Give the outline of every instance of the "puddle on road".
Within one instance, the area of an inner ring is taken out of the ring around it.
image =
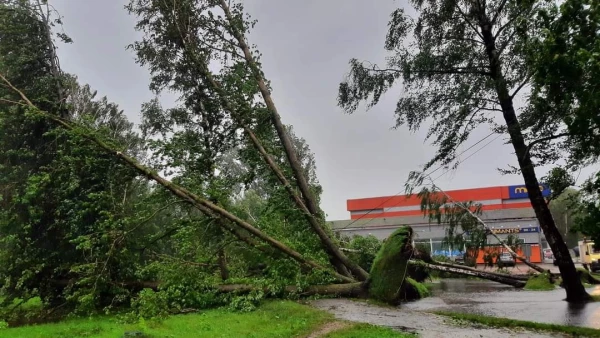
[[[584,304],[570,304],[564,301],[565,295],[564,289],[558,289],[551,291],[532,291],[518,290],[511,287],[492,282],[460,279],[446,279],[435,283],[432,289],[432,297],[427,298],[414,302],[403,304],[401,308],[425,311],[440,310],[468,313],[530,321],[589,327],[600,329],[600,302],[596,302]],[[600,294],[600,285],[592,288],[588,288],[588,292],[595,294]]]

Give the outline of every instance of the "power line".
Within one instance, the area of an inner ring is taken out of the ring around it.
[[[382,202],[376,207],[371,209],[367,212],[351,222],[347,225],[336,230],[343,230],[348,228],[371,213],[375,210],[378,209],[393,198],[398,196],[406,190],[401,190],[401,191],[390,197]],[[456,167],[457,166],[464,162],[490,144],[501,136],[499,133],[495,138],[488,142],[471,154],[464,159],[456,163]],[[492,132],[486,136],[467,148],[462,151],[456,156],[458,157],[482,142],[494,134],[496,132]],[[427,174],[424,174],[423,177],[428,177],[432,174],[445,166],[441,165],[434,170]],[[431,180],[433,181],[437,180],[452,169],[448,169],[435,179]],[[374,218],[371,219],[364,224],[365,226],[374,220]]]
[[[459,164],[464,162],[477,153],[486,147],[500,137],[502,135],[497,135],[497,136],[488,142],[471,154],[463,159],[464,160],[458,161],[456,165],[460,165]],[[440,175],[434,179],[432,180],[434,181],[438,180],[440,178],[453,169],[451,168],[449,168]],[[426,177],[430,177],[431,173],[425,176]]]

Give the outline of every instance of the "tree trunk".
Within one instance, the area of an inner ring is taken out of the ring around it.
[[[363,282],[356,282],[354,283],[342,284],[320,285],[310,286],[300,291],[297,286],[286,286],[284,290],[284,294],[298,294],[299,296],[306,297],[317,295],[325,295],[341,297],[367,297],[366,291]],[[232,292],[239,293],[247,293],[256,290],[260,290],[262,289],[253,285],[239,284],[227,284],[225,285],[219,285],[217,288],[219,292],[226,293]],[[265,293],[270,293],[269,288],[262,288]]]
[[[176,196],[188,202],[204,214],[213,217],[217,215],[221,218],[234,224],[238,227],[247,231],[254,236],[269,244],[270,246],[302,264],[324,271],[329,271],[327,269],[316,262],[305,258],[301,254],[275,239],[243,220],[224,209],[190,192],[186,189],[165,179],[152,170],[142,165],[132,158],[113,148],[94,136],[94,133],[78,127],[76,129],[70,122],[60,117],[41,110],[34,105],[27,97],[24,93],[17,88],[0,73],[0,79],[10,88],[20,95],[27,105],[43,116],[58,124],[64,128],[75,132],[82,137],[94,143],[106,152],[115,156],[136,171],[149,179],[153,180]],[[349,283],[356,282],[353,279],[333,271],[332,273],[335,277],[342,281]],[[221,222],[217,223],[222,226]]]
[[[310,213],[308,220],[312,227],[319,237],[332,263],[336,268],[340,274],[345,274],[346,266],[360,281],[368,280],[369,274],[357,264],[349,259],[337,246],[326,232],[323,223],[322,213],[311,190],[305,174],[289,135],[286,130],[260,70],[255,61],[246,42],[245,38],[242,32],[236,28],[229,6],[225,0],[220,0],[220,6],[224,12],[227,19],[230,23],[233,34],[243,52],[244,57],[247,63],[251,68],[253,72],[263,99],[271,115],[272,122],[282,143],[287,158],[299,188],[304,200],[304,204]]]
[[[491,22],[485,13],[480,13],[480,20],[479,24],[485,45],[485,50],[488,57],[491,77],[495,84],[495,89],[502,109],[503,115],[518,161],[531,203],[547,241],[550,246],[557,261],[567,295],[566,300],[570,302],[586,301],[591,299],[580,280],[566,244],[556,226],[548,206],[539,188],[539,184],[531,158],[523,137],[522,130],[514,109],[513,99],[509,93],[502,71]]]
[[[412,265],[422,266],[433,270],[457,274],[476,277],[512,286],[514,287],[521,288],[525,286],[526,282],[522,280],[514,278],[510,276],[476,270],[474,271],[467,270],[460,268],[445,266],[431,264],[423,262],[409,260],[408,263]]]
[[[221,247],[218,252],[218,263],[220,271],[220,275],[222,280],[225,281],[230,278],[229,277],[229,272],[227,264],[226,256],[224,248]]]
[[[438,262],[436,261],[432,264],[440,266],[463,270],[471,272],[479,273],[483,271],[481,271],[474,268],[469,267],[461,265],[457,265],[444,262]],[[526,282],[529,278],[529,276],[520,276],[510,275],[509,277],[514,279],[521,280]],[[507,276],[508,275],[499,273],[491,272],[484,272],[487,274],[493,276],[503,277],[507,277]]]

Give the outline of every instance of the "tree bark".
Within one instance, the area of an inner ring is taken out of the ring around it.
[[[43,116],[56,123],[66,129],[75,132],[82,137],[94,143],[106,152],[115,156],[142,175],[154,181],[169,191],[176,196],[188,202],[204,214],[211,216],[216,215],[247,231],[254,236],[267,243],[275,249],[281,252],[300,263],[321,270],[327,271],[329,270],[314,261],[305,258],[299,253],[261,231],[250,224],[220,207],[190,192],[186,189],[165,179],[152,170],[142,165],[132,158],[114,149],[96,137],[95,138],[94,133],[78,126],[74,127],[72,123],[60,117],[41,110],[34,105],[26,96],[22,91],[15,87],[0,73],[0,79],[9,87],[21,96],[25,104]],[[353,279],[335,272],[331,272],[335,277],[342,281],[349,283],[356,282]],[[217,224],[221,225],[221,221]]]
[[[237,28],[229,7],[225,0],[221,0],[220,4],[230,25],[233,34],[243,52],[244,57],[247,63],[251,68],[253,72],[263,99],[271,115],[272,122],[282,143],[287,158],[303,198],[305,206],[310,214],[308,220],[312,227],[319,237],[332,263],[336,268],[339,273],[343,274],[346,266],[359,280],[366,281],[370,275],[357,264],[349,259],[337,246],[326,232],[323,226],[321,211],[311,190],[293,144],[289,135],[286,130],[260,70],[250,51],[249,47],[242,32]]]
[[[481,271],[472,271],[460,268],[438,265],[426,263],[421,261],[417,261],[409,260],[408,263],[412,265],[421,266],[428,268],[428,269],[445,272],[463,275],[476,277],[508,285],[519,288],[525,287],[526,282],[522,280],[511,277],[511,276],[492,273]]]
[[[557,261],[567,295],[566,300],[570,302],[587,301],[591,298],[581,283],[566,244],[556,226],[549,208],[539,188],[539,184],[531,158],[523,137],[522,130],[514,109],[513,100],[509,93],[508,88],[501,67],[501,63],[496,46],[496,42],[492,30],[492,24],[483,9],[479,7],[479,23],[485,46],[485,51],[489,60],[490,76],[495,84],[495,88],[502,110],[504,119],[513,145],[532,206],[545,236]]]

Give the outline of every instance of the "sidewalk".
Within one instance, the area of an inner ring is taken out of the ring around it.
[[[522,263],[517,263],[516,267],[509,267],[504,269],[508,270],[512,274],[526,274],[530,269],[528,266]],[[544,263],[539,263],[535,265],[537,265],[541,267],[546,270],[550,270],[552,274],[553,273],[559,273],[558,267],[552,264]],[[495,272],[498,269],[496,265],[492,268],[486,266],[482,264],[478,264],[477,267],[478,270]],[[582,265],[579,263],[575,263],[576,268],[582,268]]]

